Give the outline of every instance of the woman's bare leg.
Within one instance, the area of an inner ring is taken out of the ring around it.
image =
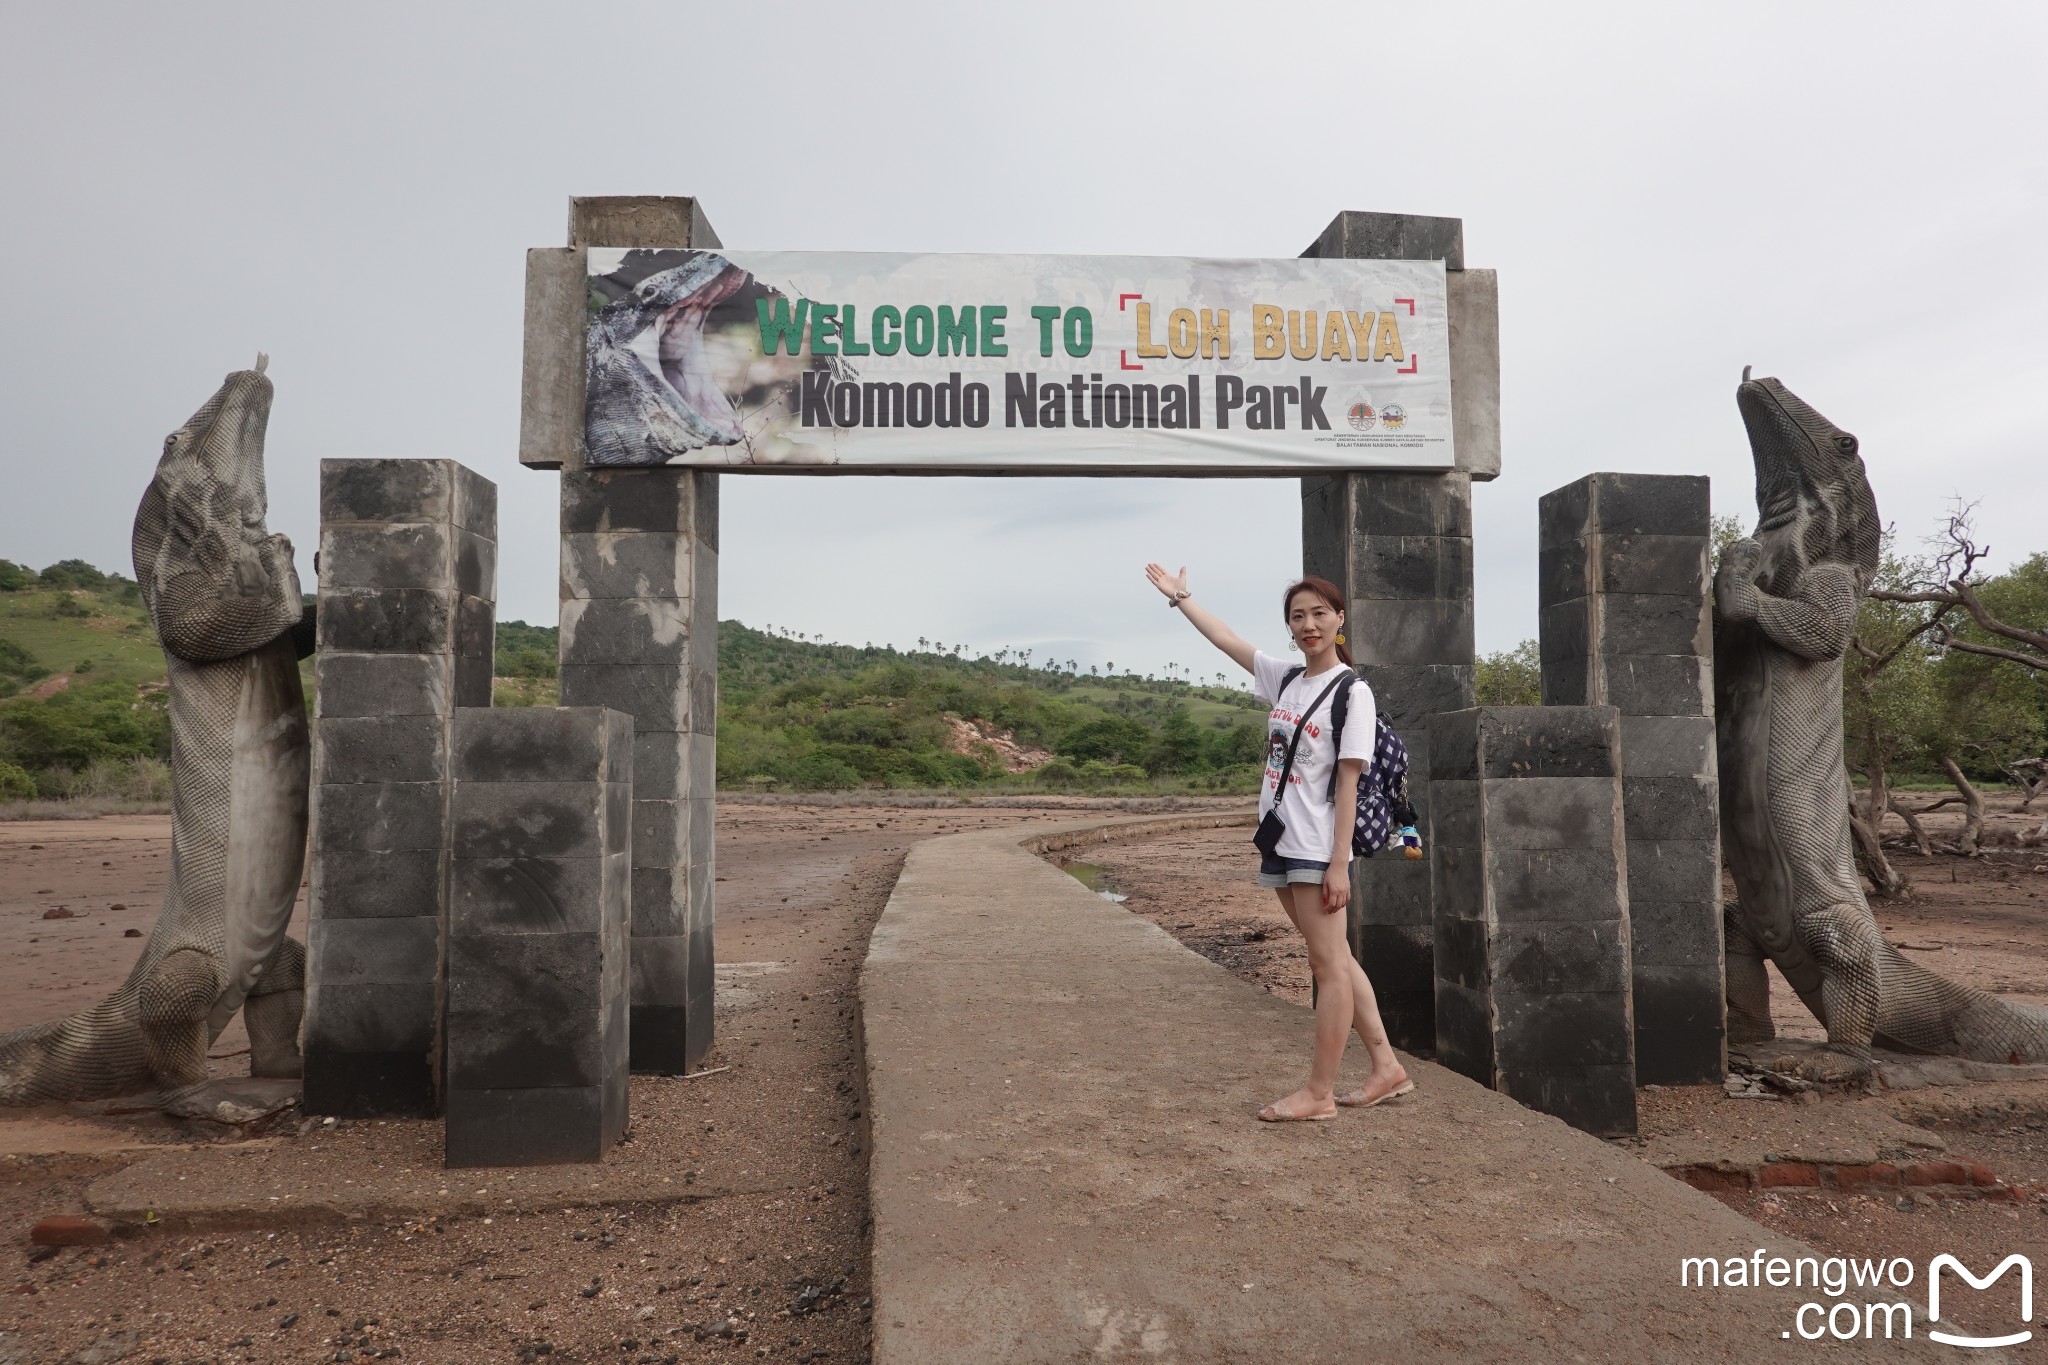
[[[1345,915],[1326,913],[1322,904],[1322,887],[1318,884],[1294,883],[1280,891],[1283,906],[1305,941],[1316,984],[1315,1039],[1310,1076],[1301,1088],[1268,1108],[1291,1116],[1331,1112],[1335,1107],[1335,1083],[1345,1044],[1354,1024],[1354,982],[1350,966],[1354,966],[1345,940]]]
[[[1355,1105],[1367,1104],[1393,1091],[1410,1078],[1389,1044],[1369,978],[1359,963],[1346,952],[1346,959],[1350,967],[1353,996],[1352,1026],[1366,1047],[1371,1058],[1371,1074],[1364,1086],[1344,1096],[1345,1102]]]

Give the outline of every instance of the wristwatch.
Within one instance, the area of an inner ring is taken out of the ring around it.
[[[1170,609],[1177,607],[1185,600],[1191,598],[1192,594],[1189,590],[1179,590],[1168,597],[1167,604]]]

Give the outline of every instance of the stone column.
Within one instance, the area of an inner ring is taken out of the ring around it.
[[[1458,468],[1448,472],[1364,471],[1302,479],[1304,571],[1331,579],[1344,591],[1351,649],[1383,713],[1410,750],[1413,801],[1428,830],[1432,768],[1426,721],[1433,713],[1469,708],[1475,701],[1471,484],[1499,472],[1497,291],[1493,271],[1465,269],[1459,219],[1349,212],[1338,215],[1304,257],[1444,260],[1448,274],[1454,431]],[[1385,855],[1356,864],[1349,930],[1353,949],[1371,976],[1391,1041],[1408,1051],[1428,1054],[1434,1047],[1433,859],[1411,861]]]
[[[1304,556],[1306,572],[1331,579],[1345,591],[1349,646],[1389,725],[1401,736],[1410,754],[1410,793],[1425,832],[1431,817],[1433,765],[1427,723],[1434,713],[1467,709],[1474,701],[1470,476],[1367,472],[1304,480]],[[1435,1047],[1435,1006],[1433,858],[1410,860],[1384,854],[1356,862],[1349,930],[1353,951],[1372,979],[1383,1021],[1395,1046],[1425,1055]]]
[[[631,716],[598,708],[511,708],[460,711],[454,725],[446,1027],[447,1080],[445,1159],[449,1168],[597,1161],[622,1134],[627,1122],[628,944],[630,910],[633,726]]]
[[[1435,951],[1438,1060],[1522,1102],[1599,1135],[1634,1133],[1636,1122],[1627,876],[1623,844],[1619,718],[1611,706],[1482,707],[1430,717],[1437,911]]]
[[[1710,531],[1709,480],[1703,477],[1598,473],[1541,498],[1539,582],[1543,699],[1547,705],[1613,705],[1621,716],[1623,792],[1629,873],[1637,1079],[1644,1084],[1712,1084],[1725,1076],[1724,969],[1708,582]]]
[[[488,707],[491,691],[496,555],[495,485],[450,460],[352,459],[322,461],[320,575],[313,752],[307,1007],[305,1019],[305,1107],[312,1113],[349,1117],[436,1114],[440,1106],[440,985],[446,898],[450,726],[457,706]]]
[[[632,902],[631,1061],[634,1072],[684,1073],[699,1063],[712,1038],[716,691],[717,475],[663,470],[562,473],[560,691],[565,706],[606,706],[632,716],[635,725]]]
[[[571,204],[569,249],[530,252],[521,459],[532,467],[561,467],[560,699],[566,706],[606,706],[632,715],[636,730],[630,1065],[637,1072],[682,1073],[696,1065],[712,1043],[718,475],[679,469],[584,471],[582,465],[584,252],[591,246],[662,248],[716,247],[719,243],[695,201],[685,197],[576,198]]]

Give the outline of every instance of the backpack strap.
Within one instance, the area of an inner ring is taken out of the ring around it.
[[[1295,665],[1287,669],[1283,676],[1278,690],[1283,691],[1294,681],[1305,673],[1305,665]],[[1276,695],[1275,702],[1279,700]]]
[[[1343,731],[1348,712],[1348,704],[1351,687],[1348,683],[1336,693],[1332,701],[1331,715],[1333,760],[1327,795],[1329,803],[1334,804],[1338,777],[1338,766],[1341,762],[1341,744]],[[1357,681],[1354,670],[1353,681]]]

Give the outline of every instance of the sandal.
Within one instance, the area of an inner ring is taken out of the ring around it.
[[[1403,1081],[1385,1094],[1369,1100],[1364,1098],[1365,1092],[1363,1087],[1337,1097],[1335,1102],[1341,1107],[1372,1107],[1415,1091],[1416,1085],[1412,1078]]]
[[[1268,1105],[1257,1112],[1256,1116],[1260,1121],[1272,1123],[1289,1122],[1311,1122],[1331,1120],[1338,1116],[1334,1107],[1331,1111],[1318,1113],[1297,1113],[1280,1108],[1277,1102]]]

